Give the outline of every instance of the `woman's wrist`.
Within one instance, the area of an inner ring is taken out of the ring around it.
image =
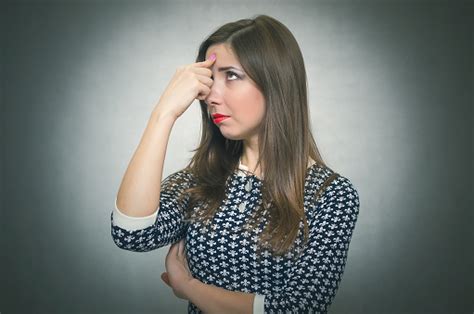
[[[193,303],[194,296],[193,292],[198,291],[199,291],[200,287],[203,283],[197,279],[196,278],[192,278],[185,286],[185,290],[183,291],[186,299],[191,302]]]
[[[173,123],[177,120],[177,118],[174,114],[169,112],[165,112],[161,110],[158,109],[160,108],[155,108],[152,113],[150,119],[151,120],[154,122],[160,122],[167,121]]]

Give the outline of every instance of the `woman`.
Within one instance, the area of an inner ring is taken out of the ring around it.
[[[189,300],[188,312],[227,313],[326,312],[334,298],[342,276],[352,235],[359,212],[359,195],[349,179],[334,172],[323,162],[311,133],[303,58],[295,38],[283,24],[265,14],[251,19],[244,19],[221,26],[201,44],[195,63],[178,68],[155,108],[142,138],[122,181],[111,218],[113,239],[119,248],[134,251],[148,251],[172,244],[166,258],[166,271],[162,277],[178,297]],[[173,124],[191,104],[197,98],[201,106],[203,124],[201,142],[188,166],[161,181],[167,143]]]

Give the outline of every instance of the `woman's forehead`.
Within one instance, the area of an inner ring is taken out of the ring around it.
[[[228,57],[232,59],[235,59],[234,53],[233,53],[232,49],[229,44],[221,43],[217,44],[215,44],[208,47],[206,54],[206,60],[212,53],[216,53],[217,57],[221,56],[222,57]]]

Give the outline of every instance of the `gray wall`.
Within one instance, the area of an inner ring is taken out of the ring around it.
[[[360,215],[352,241],[344,277],[330,313],[470,313],[473,309],[473,240],[472,136],[473,64],[472,5],[443,2],[313,2],[291,1],[227,2],[198,1],[122,3],[102,1],[90,2],[11,2],[2,4],[1,109],[1,313],[186,313],[187,302],[177,299],[161,279],[167,247],[147,253],[135,253],[117,249],[110,236],[110,215],[122,176],[139,141],[150,113],[178,65],[194,62],[200,41],[223,23],[263,13],[280,19],[293,32],[303,52],[307,68],[313,130],[324,158],[332,168],[351,179],[361,195]],[[165,168],[165,176],[180,169],[187,163],[199,139],[200,116],[197,100],[175,125],[171,136]]]

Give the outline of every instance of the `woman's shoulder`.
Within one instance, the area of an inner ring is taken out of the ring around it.
[[[162,180],[161,188],[163,189],[168,188],[188,188],[195,184],[195,178],[189,168],[183,168],[183,169],[173,172],[167,176],[166,176],[164,180]]]
[[[307,180],[305,193],[307,200],[318,205],[333,205],[329,207],[350,207],[356,209],[359,207],[359,194],[357,189],[351,180],[346,176],[324,165],[314,164],[310,169]]]

